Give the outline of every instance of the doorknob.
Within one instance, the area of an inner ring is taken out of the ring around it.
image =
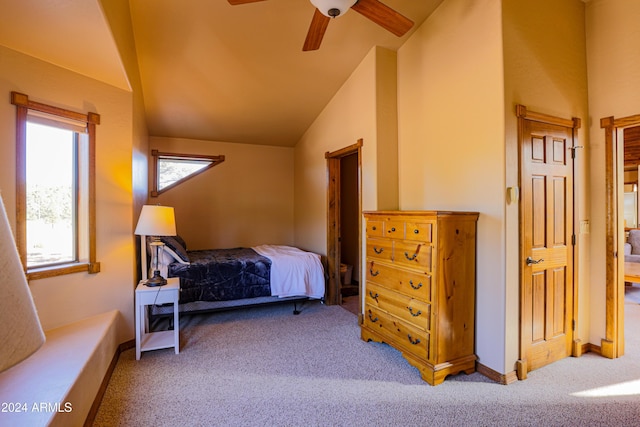
[[[526,262],[527,266],[529,266],[533,264],[537,264],[544,261],[544,259],[533,260],[530,256],[526,258]]]

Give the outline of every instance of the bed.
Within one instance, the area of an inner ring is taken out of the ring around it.
[[[180,297],[179,310],[183,313],[191,313],[236,308],[268,303],[289,302],[294,303],[294,315],[299,313],[297,303],[310,299],[324,299],[326,278],[322,261],[320,255],[289,246],[277,245],[264,245],[221,249],[187,250],[186,242],[180,236],[160,237],[165,245],[161,262],[161,274],[165,277],[178,277],[180,281]],[[168,315],[172,313],[172,306],[154,306],[151,310],[151,315]],[[150,244],[150,237],[145,240]]]

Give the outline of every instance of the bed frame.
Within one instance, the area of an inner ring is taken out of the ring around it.
[[[307,296],[297,297],[288,297],[284,298],[270,296],[266,297],[261,297],[222,301],[209,302],[207,301],[199,301],[179,304],[179,310],[180,314],[202,314],[254,307],[268,304],[273,305],[278,304],[293,303],[293,314],[298,316],[301,312],[298,305],[310,300]],[[173,308],[171,304],[166,305],[157,305],[151,307],[150,312],[151,316],[173,316]],[[324,298],[320,301],[324,304]]]
[[[310,300],[307,296],[292,297],[262,296],[264,297],[248,298],[224,301],[198,301],[179,304],[179,314],[197,314],[210,313],[238,309],[254,307],[269,304],[276,304],[293,303],[293,315],[299,315],[302,311],[297,307]],[[141,276],[143,281],[148,278],[148,268],[149,262],[147,252],[146,242],[147,236],[141,235],[140,244]],[[173,316],[173,308],[171,303],[166,305],[155,305],[149,307],[151,316],[158,317]],[[328,279],[327,268],[327,260],[326,256],[321,255],[321,261],[324,270],[325,284],[325,290]],[[325,298],[319,300],[324,304]]]

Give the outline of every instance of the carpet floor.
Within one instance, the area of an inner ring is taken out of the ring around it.
[[[181,319],[181,351],[177,356],[172,349],[145,352],[137,362],[134,349],[122,352],[95,420],[94,426],[424,426],[632,426],[640,423],[640,331],[628,326],[625,357],[610,360],[591,353],[578,358],[570,357],[530,373],[528,379],[506,386],[498,384],[479,374],[449,376],[443,384],[433,387],[422,381],[417,370],[408,364],[398,351],[384,344],[362,342],[356,316],[341,307],[309,302],[299,316],[292,316],[290,306],[278,305],[205,315],[185,316]],[[630,302],[625,305],[627,326],[640,324],[640,305]]]

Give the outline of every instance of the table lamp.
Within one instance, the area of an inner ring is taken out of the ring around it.
[[[166,285],[167,281],[160,273],[160,258],[164,244],[160,241],[159,236],[176,236],[176,230],[174,208],[165,206],[155,205],[144,205],[143,207],[134,234],[144,236],[150,236],[154,239],[151,244],[152,254],[151,265],[152,273],[146,283],[147,286],[161,286]],[[146,242],[141,242],[141,244],[146,244]]]

